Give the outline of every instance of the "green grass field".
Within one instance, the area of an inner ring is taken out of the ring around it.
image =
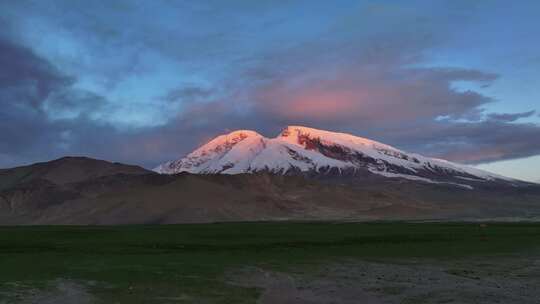
[[[104,303],[169,303],[172,297],[182,303],[182,297],[205,299],[213,303],[254,303],[261,290],[228,284],[224,276],[226,272],[248,266],[255,266],[265,269],[283,271],[301,270],[309,271],[327,263],[350,259],[385,260],[414,258],[449,259],[478,256],[487,257],[538,254],[540,247],[540,224],[532,223],[478,224],[456,223],[226,223],[182,225],[152,226],[81,227],[50,226],[44,227],[0,227],[0,303],[15,301],[11,290],[25,288],[46,288],[48,282],[60,278],[94,283],[89,287],[92,294]]]

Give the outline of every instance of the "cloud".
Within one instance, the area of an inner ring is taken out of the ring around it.
[[[410,128],[395,129],[379,134],[386,141],[392,142],[405,149],[458,162],[476,164],[502,160],[520,158],[540,154],[540,142],[531,139],[540,136],[540,126],[532,123],[513,123],[489,120],[483,120],[475,122],[440,121],[430,122]]]
[[[209,88],[205,88],[195,85],[185,84],[169,91],[163,96],[161,98],[171,103],[182,102],[194,102],[207,99],[212,96],[214,92]]]
[[[0,158],[5,166],[46,159],[76,152],[83,153],[77,146],[76,141],[87,141],[99,146],[99,140],[106,134],[117,134],[111,126],[100,126],[98,122],[94,120],[91,115],[106,104],[104,97],[73,87],[75,79],[62,73],[47,60],[37,55],[29,49],[19,45],[4,37],[0,37],[0,66],[0,107]]]
[[[8,103],[16,101],[24,103],[25,106],[29,106],[38,111],[51,92],[61,87],[72,84],[74,80],[70,77],[64,76],[54,67],[48,62],[38,57],[32,50],[15,44],[5,38],[0,36],[0,67],[0,86],[2,90],[0,94],[0,102],[4,105]]]
[[[309,119],[315,124],[326,121],[349,121],[354,124],[377,125],[399,124],[417,120],[435,119],[440,116],[447,116],[454,119],[476,117],[481,111],[478,107],[494,101],[489,98],[472,91],[460,92],[450,89],[450,83],[455,80],[483,81],[496,77],[489,74],[483,74],[476,71],[437,69],[407,69],[396,65],[395,70],[370,70],[364,71],[359,67],[354,66],[350,70],[340,71],[329,78],[324,77],[293,82],[279,80],[256,90],[254,98],[261,112],[269,112],[288,119]],[[292,75],[289,79],[300,76]]]
[[[336,5],[320,3],[325,9],[308,11],[302,5],[293,3],[277,6],[271,2],[254,2],[248,5],[158,2],[150,4],[131,2],[101,4],[66,1],[54,6],[30,1],[0,6],[0,10],[12,14],[3,23],[7,26],[14,24],[8,35],[0,36],[0,167],[76,154],[152,166],[166,160],[180,157],[214,136],[235,129],[254,129],[268,136],[276,135],[285,125],[300,124],[365,136],[411,151],[468,163],[481,163],[540,154],[540,127],[536,124],[518,122],[520,118],[531,117],[536,112],[510,113],[489,113],[484,109],[498,100],[475,89],[497,84],[499,74],[476,69],[429,64],[430,54],[445,46],[455,32],[455,25],[471,22],[469,2],[461,2],[466,8],[439,6],[427,11],[397,4]],[[468,83],[470,90],[457,90],[455,82]],[[161,15],[148,15],[148,6],[155,6]]]
[[[114,104],[104,96],[74,86],[76,79],[63,74],[47,60],[27,48],[7,39],[0,39],[0,60],[5,68],[0,70],[0,153],[0,167],[7,167],[55,158],[67,155],[85,155],[98,158],[141,164],[150,167],[167,158],[177,157],[201,142],[201,138],[208,138],[217,130],[221,131],[226,124],[225,119],[234,118],[223,114],[223,109],[213,106],[206,109],[198,108],[195,100],[207,98],[214,92],[210,89],[187,85],[170,92],[163,98],[168,98],[171,102],[184,101],[191,105],[184,114],[172,123],[156,127],[134,128],[123,129],[109,123],[102,116],[111,111]],[[210,115],[203,118],[202,111],[206,111]],[[215,112],[216,118],[211,118],[212,114],[209,109]],[[215,124],[206,127],[210,120]]]
[[[535,109],[530,111],[519,113],[492,113],[488,114],[488,119],[491,120],[503,122],[513,122],[517,120],[522,118],[526,118],[530,117],[536,113]]]

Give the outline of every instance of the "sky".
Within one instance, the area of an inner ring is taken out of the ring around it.
[[[70,155],[80,155],[135,164],[150,168],[166,160],[177,159],[217,135],[237,129],[250,129],[272,138],[286,125],[300,125],[350,133],[382,142],[404,150],[472,165],[511,177],[540,182],[540,42],[538,38],[540,1],[455,0],[395,1],[247,1],[115,0],[111,1],[52,0],[0,0],[0,169]]]

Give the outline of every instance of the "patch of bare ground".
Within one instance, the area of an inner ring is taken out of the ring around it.
[[[414,260],[385,262],[361,261],[350,261],[328,264],[315,272],[290,274],[268,271],[258,268],[246,268],[228,275],[233,283],[263,289],[258,303],[264,304],[293,303],[317,303],[412,304],[436,303],[483,304],[503,303],[508,304],[540,304],[540,258],[524,257],[509,258],[463,259],[450,261]]]
[[[285,273],[271,272],[258,268],[246,268],[245,270],[235,273],[231,276],[234,283],[251,287],[257,287],[263,290],[257,303],[266,304],[275,304],[280,303],[287,304],[291,303],[308,304],[337,303],[343,303],[347,304],[351,303],[378,304],[382,302],[361,289],[352,288],[330,280],[321,279],[307,280],[293,276]]]
[[[31,288],[27,286],[19,286],[15,283],[5,302],[0,301],[1,304],[15,303],[20,304],[86,304],[95,303],[95,299],[93,295],[89,293],[85,285],[73,281],[62,279],[58,279],[49,283],[48,287],[43,289]]]

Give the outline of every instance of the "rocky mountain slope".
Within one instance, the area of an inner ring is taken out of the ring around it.
[[[73,224],[77,225],[126,224],[163,224],[231,221],[292,220],[435,220],[496,219],[513,220],[520,219],[535,220],[540,219],[540,188],[531,184],[519,186],[480,181],[472,190],[445,183],[430,183],[400,178],[388,178],[381,174],[326,179],[310,178],[301,175],[287,174],[274,174],[266,171],[244,174],[158,174],[138,167],[84,158],[63,158],[54,161],[0,171],[0,225],[31,224]]]
[[[44,182],[48,182],[61,185],[69,183],[73,183],[90,179],[117,174],[145,174],[150,172],[141,167],[110,162],[83,157],[64,157],[56,160],[8,169],[0,169],[0,190],[12,186],[21,185],[38,181]]]
[[[265,172],[284,175],[301,175],[319,178],[338,177],[352,177],[377,175],[389,178],[399,178],[428,183],[452,185],[468,189],[472,189],[480,184],[495,183],[510,185],[524,185],[522,182],[467,166],[439,159],[429,158],[418,154],[405,152],[390,146],[368,139],[348,134],[332,132],[297,126],[286,127],[276,138],[266,138],[254,131],[242,130],[219,136],[179,160],[164,163],[153,170],[159,173],[170,174],[185,172],[199,174],[232,174]]]

